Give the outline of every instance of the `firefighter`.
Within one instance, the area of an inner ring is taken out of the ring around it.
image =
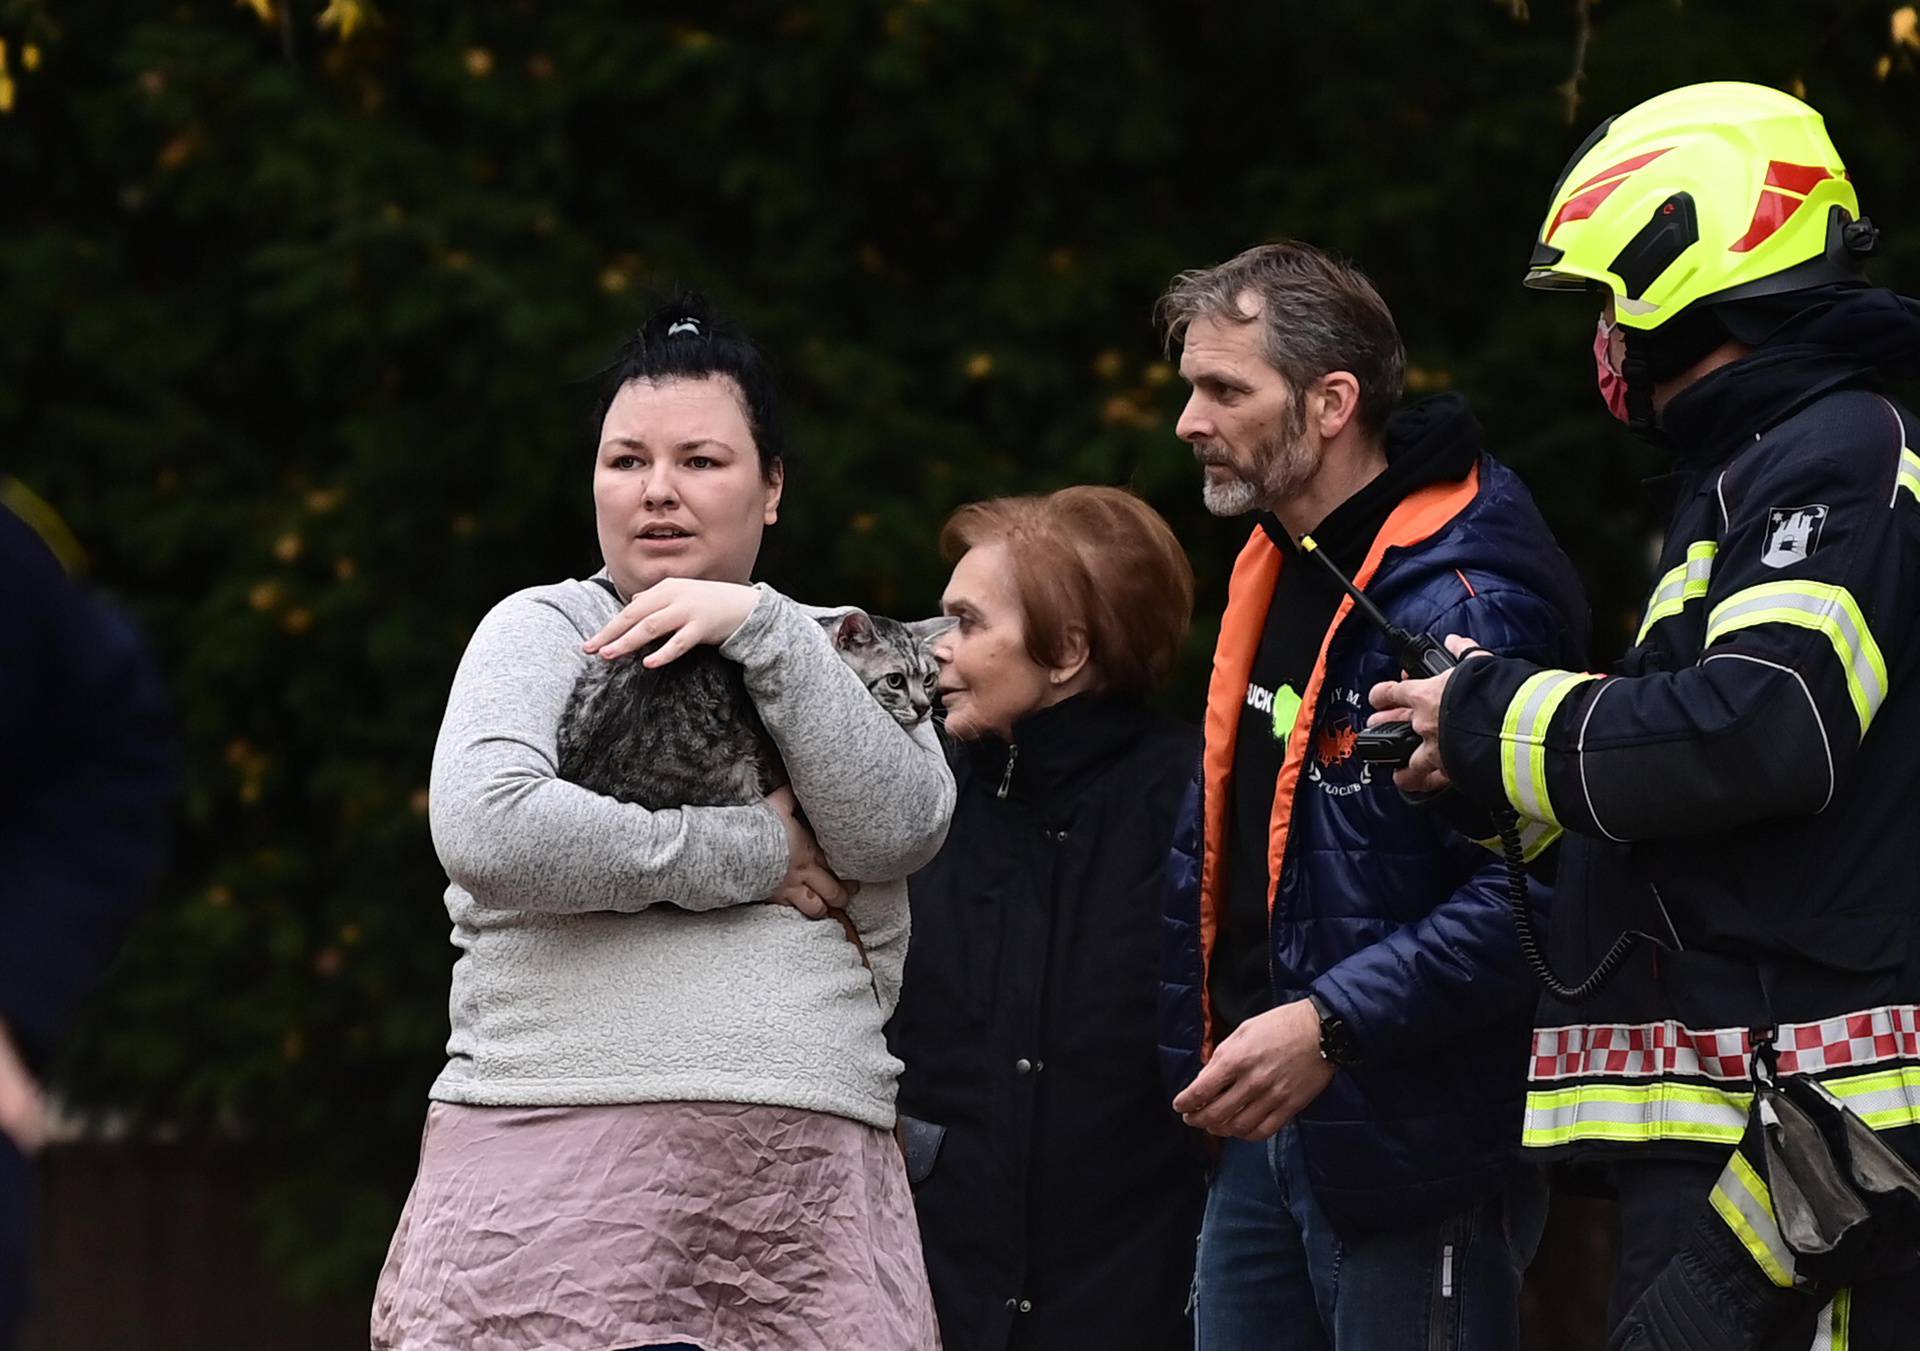
[[[1464,662],[1443,676],[1377,685],[1374,721],[1409,716],[1424,741],[1397,781],[1408,791],[1459,790],[1565,833],[1549,951],[1562,979],[1578,981],[1626,928],[1659,934],[1591,1004],[1542,1003],[1533,1041],[1523,1143],[1536,1158],[1601,1165],[1620,1198],[1621,1246],[1609,1316],[1617,1326],[1705,1216],[1717,1215],[1763,1281],[1811,1296],[1786,1303],[1768,1346],[1909,1346],[1918,1310],[1912,1281],[1881,1280],[1838,1292],[1815,1289],[1784,1261],[1765,1186],[1728,1190],[1730,1158],[1747,1125],[1753,1043],[1772,1034],[1780,1074],[1814,1076],[1910,1163],[1920,1160],[1920,890],[1914,879],[1920,810],[1920,422],[1884,385],[1920,370],[1920,304],[1867,284],[1860,269],[1876,238],[1819,114],[1788,94],[1747,84],[1713,83],[1672,90],[1604,123],[1575,154],[1553,193],[1525,282],[1597,296],[1596,380],[1609,412],[1678,457],[1677,495],[1637,639],[1611,675],[1555,670],[1449,643]],[[1708,1289],[1702,1307],[1726,1310],[1734,1294]]]

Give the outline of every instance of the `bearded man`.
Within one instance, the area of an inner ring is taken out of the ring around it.
[[[1234,571],[1208,695],[1202,780],[1176,841],[1162,1010],[1162,1050],[1184,1119],[1222,1139],[1202,1230],[1195,1287],[1196,1345],[1206,1348],[1518,1348],[1517,1292],[1545,1220],[1545,1183],[1517,1157],[1534,987],[1513,932],[1499,859],[1396,790],[1389,771],[1354,754],[1372,684],[1400,673],[1398,653],[1299,544],[1306,535],[1404,629],[1471,636],[1491,649],[1577,667],[1588,622],[1580,585],[1518,477],[1489,456],[1465,399],[1447,393],[1399,411],[1405,353],[1389,308],[1361,273],[1307,244],[1279,241],[1176,279],[1160,310],[1192,394],[1177,427],[1203,468],[1205,504],[1217,515],[1257,514]]]

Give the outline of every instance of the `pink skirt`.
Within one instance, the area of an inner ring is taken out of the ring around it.
[[[889,1133],[847,1119],[789,1108],[713,1103],[504,1108],[432,1103],[428,1112],[419,1170],[378,1282],[371,1327],[374,1351],[460,1348],[464,1351],[616,1351],[658,1343],[687,1342],[710,1351],[776,1347],[874,1351],[929,1351],[939,1344],[911,1196],[898,1149]]]

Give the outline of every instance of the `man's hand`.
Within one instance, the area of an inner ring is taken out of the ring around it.
[[[1335,1068],[1320,1056],[1320,1020],[1312,1004],[1303,998],[1248,1020],[1223,1041],[1201,1073],[1172,1103],[1187,1124],[1220,1136],[1256,1141],[1270,1137],[1308,1105],[1328,1086]]]
[[[0,1132],[10,1138],[22,1154],[32,1155],[45,1143],[46,1130],[45,1104],[41,1090],[19,1057],[4,1022],[0,1022]]]
[[[745,621],[761,594],[755,588],[740,584],[688,578],[668,578],[637,594],[582,646],[585,651],[610,659],[635,651],[657,639],[667,639],[659,649],[642,659],[647,668],[663,667],[699,644],[721,644],[733,635]]]
[[[1395,771],[1394,782],[1400,789],[1412,793],[1437,793],[1449,787],[1451,783],[1440,754],[1440,711],[1445,689],[1454,672],[1449,670],[1437,676],[1377,683],[1369,693],[1369,700],[1377,711],[1368,720],[1369,727],[1396,720],[1409,720],[1423,740],[1406,767]],[[1444,639],[1448,651],[1461,660],[1489,654],[1467,637],[1452,635]]]

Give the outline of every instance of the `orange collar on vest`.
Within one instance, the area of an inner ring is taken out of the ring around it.
[[[1233,766],[1242,704],[1285,555],[1257,526],[1235,562],[1210,680],[1205,723],[1204,772],[1204,823],[1200,909],[1200,933],[1202,954],[1203,1056],[1212,1054],[1213,1016],[1207,981],[1219,925]],[[1473,501],[1479,490],[1479,463],[1460,481],[1427,485],[1404,498],[1385,519],[1353,581],[1364,590],[1390,547],[1412,547],[1436,535]],[[1270,909],[1277,888],[1291,824],[1292,807],[1324,678],[1328,646],[1353,607],[1351,599],[1343,597],[1316,657],[1277,781],[1269,832]]]

